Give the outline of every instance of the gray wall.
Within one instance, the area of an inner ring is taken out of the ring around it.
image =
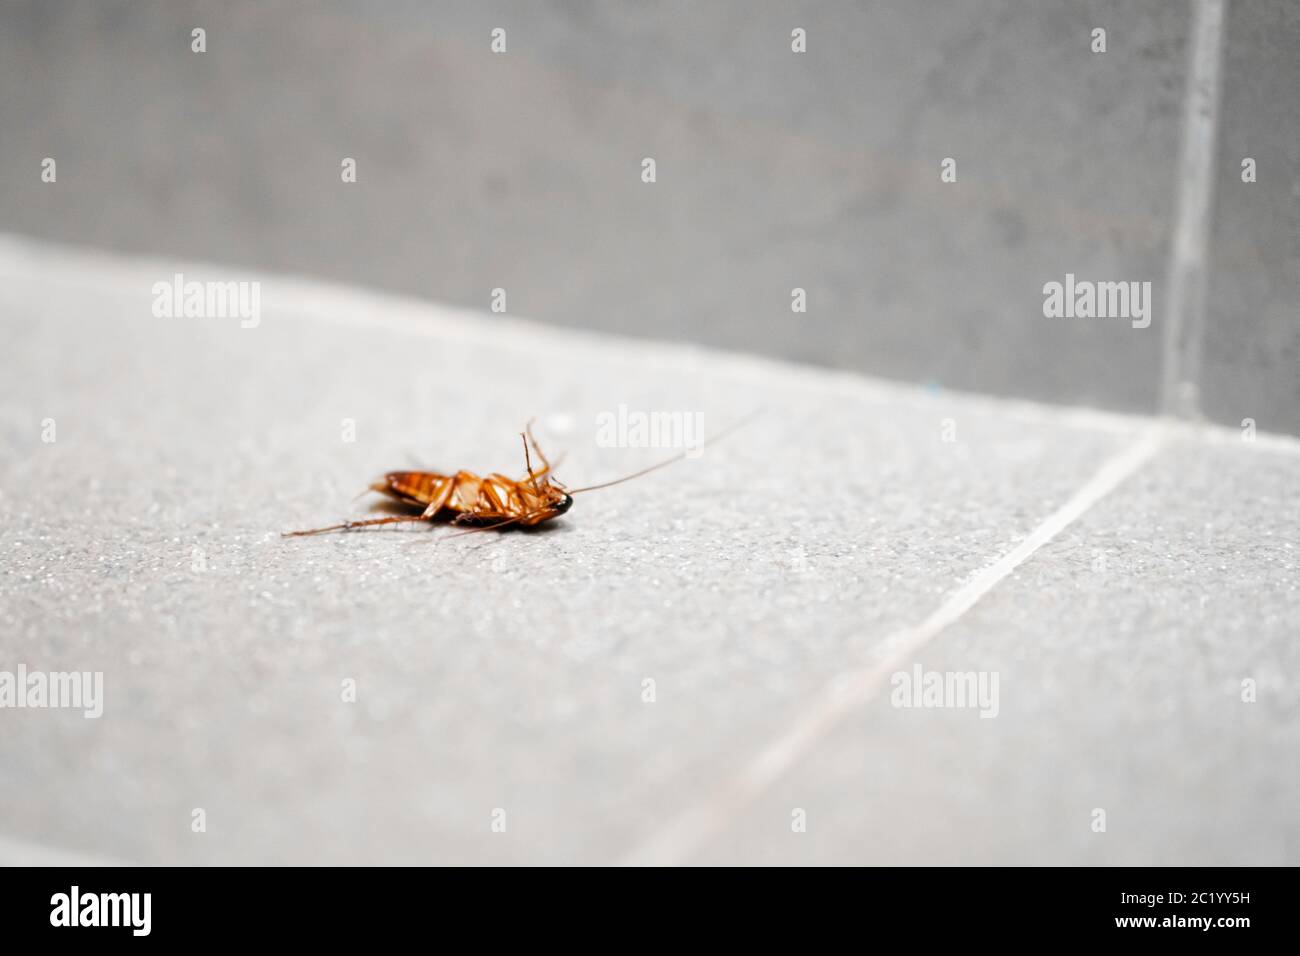
[[[1146,412],[1157,407],[1165,269],[1174,204],[1191,8],[1176,1],[1010,0],[595,2],[182,3],[34,0],[0,8],[0,228],[64,241],[314,274],[485,308],[492,288],[506,287],[511,312],[555,323],[651,337],[682,338],[941,386]],[[1300,18],[1285,0],[1251,0],[1229,11],[1204,394],[1208,415],[1228,423],[1252,416],[1261,429],[1300,432],[1300,334],[1298,330]],[[1144,331],[1118,320],[1044,319],[1042,285],[1070,273],[1093,279],[1152,281],[1157,321]],[[1258,159],[1260,182],[1239,183],[1242,155]],[[509,53],[489,53],[489,30],[507,29]],[[791,27],[808,30],[809,53],[789,52]],[[1091,27],[1108,29],[1108,53],[1089,52]],[[340,183],[339,161],[356,157],[360,182]],[[939,182],[939,160],[957,158],[958,183]],[[658,183],[640,183],[641,157],[657,158]],[[42,157],[57,158],[57,185],[39,182]],[[791,314],[790,289],[807,289],[809,313]],[[191,27],[207,29],[208,53],[190,52]]]

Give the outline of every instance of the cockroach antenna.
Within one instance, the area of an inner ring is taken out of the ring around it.
[[[763,411],[759,409],[702,442],[654,465],[617,479],[568,491],[570,495],[574,495],[610,487],[644,476],[678,462],[712,444],[716,443],[750,422]]]

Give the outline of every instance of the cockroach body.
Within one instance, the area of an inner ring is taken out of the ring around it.
[[[507,520],[525,527],[536,525],[568,512],[573,499],[553,481],[544,481],[542,472],[517,481],[495,472],[483,478],[465,470],[449,476],[432,472],[406,471],[389,473],[369,488],[405,503],[426,506],[419,518],[431,520],[450,515],[454,524],[489,525]]]
[[[408,505],[423,507],[422,513],[352,521],[312,530],[284,532],[284,536],[304,536],[405,522],[449,520],[454,524],[473,526],[472,530],[483,531],[508,527],[533,527],[564,514],[572,507],[573,495],[616,485],[652,472],[680,460],[696,449],[689,449],[655,465],[618,479],[570,491],[552,476],[553,467],[533,437],[530,424],[520,436],[524,447],[527,475],[517,481],[496,472],[485,477],[466,471],[459,471],[451,475],[425,471],[398,471],[388,473],[368,488]],[[531,463],[530,446],[542,462],[542,467],[535,471]],[[744,422],[739,422],[710,440],[717,440]]]
[[[528,475],[518,480],[496,472],[483,477],[468,471],[459,471],[450,475],[427,471],[400,471],[387,473],[368,488],[405,504],[423,507],[421,514],[352,521],[328,527],[303,531],[287,532],[285,536],[302,536],[401,522],[450,520],[455,524],[468,525],[483,529],[512,525],[532,527],[564,514],[572,505],[573,499],[564,486],[551,476],[552,466],[534,439],[530,427],[522,435]],[[542,461],[541,469],[534,471],[529,453],[529,443]]]

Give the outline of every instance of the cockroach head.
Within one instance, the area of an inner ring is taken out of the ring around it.
[[[533,510],[518,519],[523,526],[533,526],[550,520],[568,511],[574,501],[565,489],[547,481],[537,483],[534,489],[538,496],[534,498]]]
[[[564,487],[557,482],[547,479],[540,483],[538,489],[541,493],[541,499],[544,507],[548,514],[548,518],[563,514],[572,506],[573,500]]]

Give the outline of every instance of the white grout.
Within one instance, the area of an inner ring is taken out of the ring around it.
[[[805,757],[844,717],[866,705],[894,672],[909,667],[920,649],[955,622],[1019,566],[1149,461],[1169,438],[1167,427],[1156,423],[1105,463],[1070,499],[1029,534],[1018,546],[972,577],[931,614],[915,626],[893,634],[881,644],[879,662],[835,680],[786,731],[763,747],[739,772],[702,803],[685,811],[636,849],[623,861],[625,865],[677,865],[685,862],[728,824],[735,814],[754,801]]]
[[[1226,0],[1194,0],[1175,224],[1171,240],[1167,280],[1161,397],[1164,413],[1184,418],[1198,418],[1200,402],[1199,389],[1206,306],[1208,244],[1213,209],[1216,136],[1219,110],[1219,80]]]

